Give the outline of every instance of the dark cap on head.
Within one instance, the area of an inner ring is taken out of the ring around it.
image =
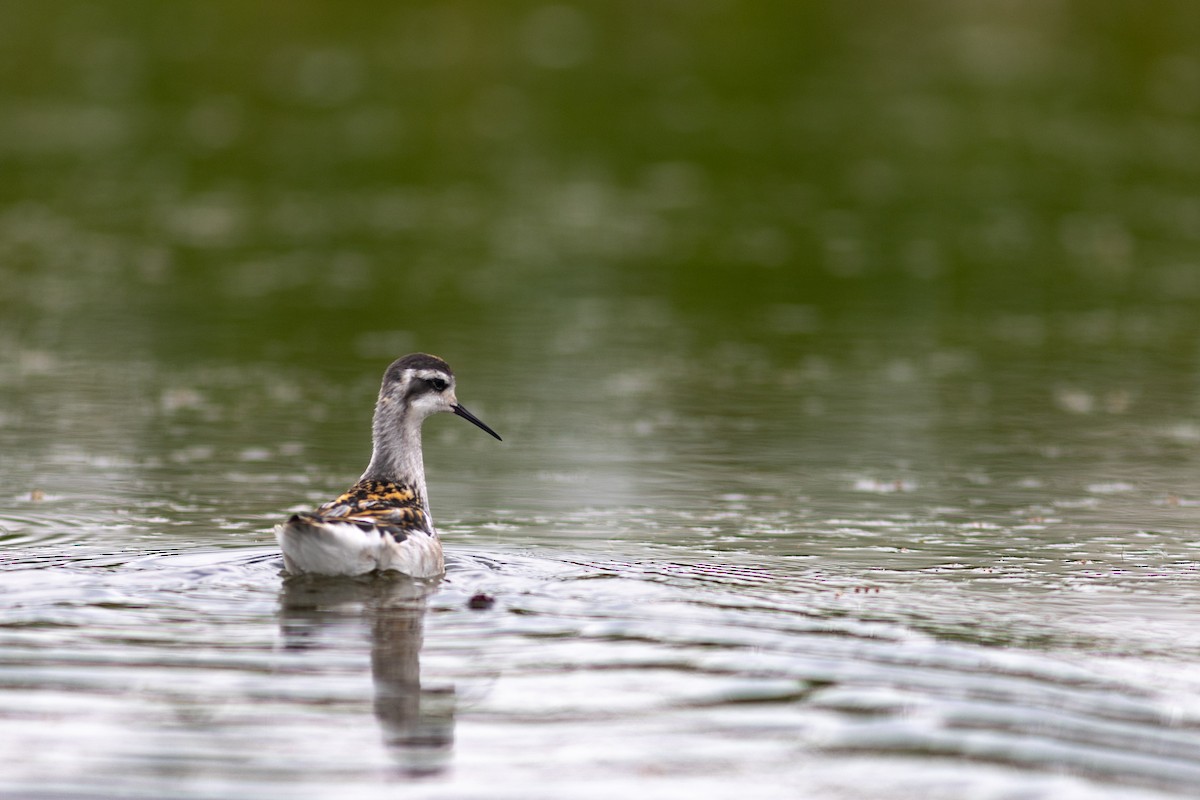
[[[417,370],[430,369],[439,370],[449,375],[453,375],[451,368],[446,362],[437,356],[421,353],[415,353],[399,358],[390,365],[385,373],[385,380],[400,380],[406,370],[413,369]]]

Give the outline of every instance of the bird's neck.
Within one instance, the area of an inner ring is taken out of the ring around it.
[[[375,480],[399,484],[409,488],[419,497],[428,514],[427,488],[423,463],[421,430],[422,418],[406,409],[397,415],[389,405],[395,401],[381,397],[376,407],[373,424],[373,448],[371,461],[359,480]]]

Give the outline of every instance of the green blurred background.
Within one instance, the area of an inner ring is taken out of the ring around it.
[[[739,413],[765,425],[752,461],[820,433],[820,413],[874,392],[876,406],[908,403],[925,423],[948,404],[966,416],[986,406],[984,425],[1029,426],[1036,413],[1155,411],[1173,418],[1194,413],[1200,230],[1200,14],[1190,2],[702,2],[551,4],[512,3],[130,2],[0,2],[0,345],[10,354],[9,397],[31,397],[29,375],[93,368],[119,374],[110,403],[128,413],[140,364],[170,411],[188,410],[191,386],[219,393],[219,370],[281,370],[301,384],[353,382],[355,394],[321,401],[363,411],[327,435],[347,441],[342,469],[359,462],[371,388],[388,359],[418,348],[444,355],[465,376],[463,398],[508,432],[530,436],[541,420],[565,436],[602,403],[611,417],[589,434],[594,442],[635,434],[654,439],[679,419],[737,449]],[[252,408],[245,437],[273,437]],[[312,420],[299,420],[285,435],[311,437]],[[843,424],[862,427],[873,407],[860,407]],[[35,421],[42,402],[9,418]],[[606,429],[627,414],[641,428]],[[64,436],[62,420],[46,423],[49,438]],[[273,398],[291,390],[272,376]],[[856,379],[838,390],[846,363]],[[896,436],[892,418],[875,438]]]
[[[152,323],[213,319],[199,347],[259,354],[285,325],[304,346],[352,345],[372,318],[393,317],[412,329],[464,324],[498,335],[507,317],[578,296],[647,296],[733,324],[778,303],[931,315],[997,309],[1035,313],[1096,303],[1192,303],[1200,293],[1194,250],[1200,231],[1200,58],[1200,15],[1190,3],[974,2],[740,4],[707,2],[646,4],[207,2],[3,3],[0,36],[0,237],[4,315],[25,320],[82,303],[99,325],[131,313]],[[775,312],[785,329],[805,321]]]
[[[386,364],[408,351],[436,352],[456,368],[459,399],[505,437],[502,444],[447,414],[424,427],[431,502],[451,567],[429,613],[422,664],[430,685],[458,692],[454,771],[420,796],[639,796],[816,794],[931,796],[1096,796],[1091,778],[1195,794],[1200,524],[1200,6],[1193,0],[874,0],[839,2],[316,2],[312,0],[0,0],[0,742],[17,792],[78,796],[116,785],[141,796],[394,796],[397,784],[374,740],[366,646],[395,655],[388,625],[363,627],[375,601],[330,593],[331,614],[290,615],[271,526],[344,490],[368,463],[371,406]],[[374,707],[386,734],[389,690],[379,672]],[[496,614],[466,608],[476,590],[497,597]],[[310,645],[288,645],[288,625],[312,628]]]

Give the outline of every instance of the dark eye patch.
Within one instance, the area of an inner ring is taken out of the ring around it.
[[[429,384],[435,391],[440,392],[444,391],[448,386],[448,382],[441,378],[432,378],[427,380]]]

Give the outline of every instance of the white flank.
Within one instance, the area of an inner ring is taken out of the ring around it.
[[[309,573],[328,575],[358,575],[367,573],[378,568],[382,536],[376,531],[367,532],[352,524],[340,523],[313,525],[294,525],[289,522],[276,528],[276,537],[283,553],[285,568],[290,574]]]
[[[438,537],[415,531],[398,543],[391,537],[375,530],[365,531],[351,523],[325,522],[327,523],[294,525],[289,522],[276,527],[275,533],[283,554],[285,570],[290,574],[361,575],[377,570],[394,570],[413,577],[434,577],[444,573],[442,549]]]

